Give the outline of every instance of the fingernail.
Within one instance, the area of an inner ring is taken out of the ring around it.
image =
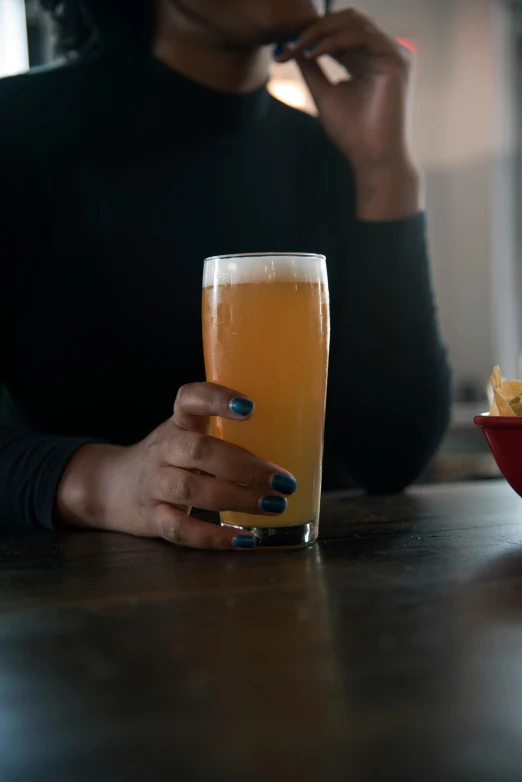
[[[294,478],[281,474],[276,474],[272,477],[271,485],[274,490],[283,494],[290,495],[294,494],[296,490],[297,486],[296,480]]]
[[[261,499],[260,506],[263,511],[267,513],[278,514],[282,514],[286,510],[287,504],[286,499],[280,497],[274,496],[266,496]]]
[[[249,416],[252,412],[254,407],[254,403],[250,400],[245,398],[233,398],[229,404],[229,409],[235,414],[240,416],[245,417]]]
[[[301,36],[298,34],[291,38],[285,43],[279,44],[275,49],[273,55],[275,59],[279,58],[283,53],[286,47],[292,49]]]
[[[304,53],[305,55],[312,54],[317,48],[317,44],[312,44],[304,49]]]
[[[251,549],[256,546],[256,542],[254,537],[250,535],[238,535],[232,539],[232,543],[235,548],[242,549]]]

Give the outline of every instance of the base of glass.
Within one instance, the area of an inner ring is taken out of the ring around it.
[[[319,522],[314,521],[309,523],[301,525],[282,527],[284,526],[270,527],[251,527],[231,525],[221,522],[222,526],[230,527],[238,530],[238,532],[245,531],[251,532],[257,539],[256,549],[295,549],[308,547],[316,542],[318,536]]]

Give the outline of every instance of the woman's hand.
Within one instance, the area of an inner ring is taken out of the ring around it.
[[[409,132],[413,76],[412,57],[408,51],[379,28],[369,17],[351,9],[317,19],[299,37],[276,50],[276,60],[282,63],[295,58],[317,105],[321,121],[327,134],[353,167],[356,178],[360,217],[364,219],[395,219],[412,215],[422,209],[420,176],[414,161]],[[336,84],[330,82],[317,60],[322,55],[330,55],[344,67],[351,78]]]
[[[278,517],[286,508],[286,496],[296,490],[296,480],[282,467],[264,461],[238,446],[213,438],[207,434],[209,415],[246,422],[251,416],[255,405],[241,394],[214,384],[199,383],[182,387],[175,401],[173,417],[160,426],[141,442],[130,447],[91,444],[81,448],[71,460],[60,484],[57,500],[58,514],[65,523],[80,527],[127,532],[139,536],[158,537],[179,545],[205,549],[252,548],[256,543],[253,535],[191,519],[189,515],[192,506],[211,511],[232,511]]]

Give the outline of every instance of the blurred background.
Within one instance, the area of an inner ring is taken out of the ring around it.
[[[414,131],[416,149],[426,177],[434,281],[438,297],[442,327],[450,352],[455,375],[455,402],[452,426],[443,449],[425,480],[450,480],[496,477],[498,473],[480,432],[473,427],[473,416],[486,408],[486,388],[493,365],[499,363],[506,377],[522,377],[522,280],[519,272],[522,246],[522,0],[361,0],[356,4],[415,53],[417,64],[417,93]],[[57,59],[51,26],[35,0],[0,0],[0,77],[47,65]],[[315,108],[294,65],[274,66],[270,90],[278,98],[313,114]],[[327,62],[332,78],[341,78],[338,68]],[[354,4],[338,0],[334,5],[335,11]]]

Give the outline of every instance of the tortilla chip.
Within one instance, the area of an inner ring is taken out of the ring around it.
[[[509,401],[509,405],[517,417],[522,417],[522,394]]]
[[[508,417],[516,417],[516,414],[510,406],[503,394],[503,384],[502,375],[498,364],[494,369],[491,378],[491,383],[493,390],[494,398],[498,411],[498,415]]]
[[[511,405],[511,401],[518,397],[522,395],[522,381],[516,380],[505,380],[502,384],[502,395]]]
[[[494,369],[490,379],[493,390],[501,391],[503,382],[502,376],[499,365],[495,365]]]
[[[515,413],[500,393],[494,390],[495,402],[496,402],[499,413],[500,416],[509,417],[516,417]]]

